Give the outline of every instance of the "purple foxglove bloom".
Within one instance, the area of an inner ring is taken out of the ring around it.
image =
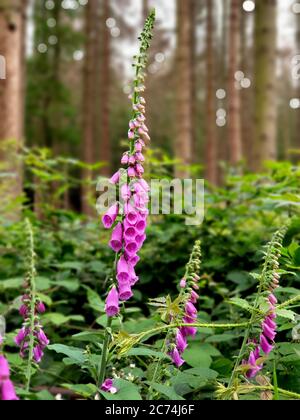
[[[48,346],[50,342],[46,335],[42,329],[40,329],[37,333],[36,335],[40,345],[42,349]]]
[[[177,330],[176,341],[176,346],[181,354],[182,353],[183,353],[187,347],[188,346],[187,341],[185,337],[183,337],[182,333],[179,328],[178,332]]]
[[[133,295],[129,282],[123,282],[119,284],[119,297],[121,301],[128,301]]]
[[[4,337],[0,334],[0,347],[2,345],[4,341]]]
[[[146,192],[149,192],[150,191],[150,187],[147,182],[143,179],[141,179],[140,178],[139,183]]]
[[[28,328],[23,327],[19,332],[15,338],[14,341],[16,345],[20,347],[23,342],[24,342],[25,338],[29,335],[29,331]]]
[[[108,379],[102,384],[101,389],[102,391],[106,392],[110,392],[112,394],[116,394],[118,392],[117,388],[113,386],[113,381],[112,379]]]
[[[132,286],[136,284],[138,282],[139,278],[136,274],[134,267],[131,263],[128,264],[129,268],[130,280],[130,285]]]
[[[269,317],[272,321],[273,320],[277,318],[277,316],[275,312],[276,311],[272,311],[268,314],[268,319]]]
[[[123,165],[127,165],[129,162],[129,158],[128,153],[126,153],[122,156],[121,163]]]
[[[130,256],[132,256],[136,255],[137,252],[139,248],[138,244],[135,242],[129,242],[127,243],[126,244],[125,249],[126,253]]]
[[[118,183],[120,179],[120,172],[118,171],[111,177],[110,182],[112,184],[118,184]]]
[[[130,178],[134,178],[136,176],[136,172],[134,167],[129,167],[127,173],[128,171],[128,175]]]
[[[44,303],[40,301],[39,301],[36,307],[37,312],[40,314],[42,314],[46,312],[46,308]]]
[[[9,364],[8,363],[6,359],[3,355],[0,355],[0,381],[2,381],[9,378],[10,374]]]
[[[19,400],[19,399],[16,394],[14,386],[11,380],[7,379],[8,380],[4,380],[1,385],[1,400],[4,401],[15,401]]]
[[[268,316],[265,320],[264,323],[270,327],[271,329],[275,330],[277,326],[275,322]]]
[[[130,130],[128,132],[128,139],[133,140],[135,136],[135,135],[134,131]]]
[[[136,128],[135,123],[134,119],[133,121],[132,119],[129,123],[129,126],[130,130],[134,130]]]
[[[142,152],[143,148],[143,146],[141,142],[139,141],[138,140],[135,144],[135,152],[140,153]]]
[[[180,284],[180,288],[185,288],[187,285],[186,279],[184,277],[182,280],[181,278]]]
[[[142,165],[141,164],[137,164],[135,167],[136,173],[139,175],[143,175],[144,173],[144,169]]]
[[[23,358],[27,357],[26,356],[29,345],[30,344],[26,341],[27,342],[23,342],[21,346],[20,352],[20,356]]]
[[[196,304],[199,299],[199,295],[193,290],[191,293],[191,299],[190,301],[194,304]]]
[[[271,293],[269,296],[269,298],[268,298],[270,303],[273,305],[276,305],[278,303],[277,299],[274,295],[274,294]]]
[[[273,346],[269,344],[269,343],[266,337],[262,334],[261,333],[260,340],[260,345],[263,352],[268,355],[269,354],[270,354],[273,349]]]
[[[108,317],[112,317],[116,316],[119,312],[119,295],[117,290],[116,287],[113,287],[109,293],[106,300],[105,310]]]
[[[140,257],[137,255],[133,255],[135,256],[129,257],[129,262],[131,265],[131,266],[135,267],[138,263],[140,261]]]
[[[125,208],[126,222],[127,222],[131,225],[135,225],[137,222],[139,216],[137,212],[132,206],[133,205],[129,204],[130,203],[126,204]]]
[[[143,234],[145,232],[146,226],[147,226],[146,221],[141,218],[140,217],[135,227],[138,232]]]
[[[135,227],[131,225],[128,225],[125,229],[124,235],[126,240],[127,241],[132,242],[130,241],[134,241],[137,234],[137,231]]]
[[[123,237],[123,228],[121,223],[119,222],[114,229],[112,233],[111,239],[109,243],[109,246],[117,253],[122,249]]]
[[[42,347],[39,345],[38,345],[34,347],[33,352],[33,356],[36,363],[40,363],[44,355]]]
[[[27,318],[28,314],[28,307],[24,304],[20,307],[19,312],[20,314],[24,319]]]
[[[121,256],[118,262],[117,267],[117,278],[119,282],[128,282],[130,279],[128,262],[126,260],[124,256]]]
[[[124,184],[121,188],[121,197],[125,202],[129,201],[129,200],[131,196],[131,192],[130,187],[126,184]]]
[[[141,152],[136,152],[135,157],[136,160],[142,163],[145,162],[145,158]]]
[[[186,306],[185,307],[186,314],[193,317],[196,313],[197,315],[197,310],[194,305],[190,302],[187,302]]]
[[[136,160],[135,156],[130,156],[129,160],[129,164],[133,166],[134,164],[135,166]]]
[[[274,340],[276,336],[276,333],[273,328],[272,330],[264,321],[262,328],[263,326],[263,333],[265,337],[270,339],[271,341],[275,341]]]
[[[137,248],[140,249],[145,241],[146,239],[146,235],[144,234],[139,234],[141,235],[137,235],[135,238],[136,244],[137,244]]]
[[[110,229],[114,223],[119,213],[119,208],[118,204],[114,204],[114,205],[110,207],[110,208],[104,216],[103,215],[102,222],[103,224],[106,229]]]
[[[178,367],[182,366],[185,362],[181,357],[177,348],[174,348],[169,354],[174,364]]]

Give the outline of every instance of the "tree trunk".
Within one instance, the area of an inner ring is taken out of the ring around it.
[[[214,40],[213,42],[214,32],[213,4],[212,0],[207,0],[207,42],[206,60],[207,64],[206,87],[206,177],[209,182],[213,184],[217,184],[217,143],[216,130],[215,107],[215,86],[214,63]]]
[[[144,23],[147,18],[149,14],[149,0],[142,0],[143,3],[142,4],[143,19]]]
[[[0,0],[0,54],[6,61],[2,60],[6,68],[6,75],[5,79],[0,80],[0,108],[1,112],[0,127],[0,157],[4,165],[4,171],[10,173],[12,177],[5,188],[5,194],[2,190],[3,197],[7,198],[8,201],[16,199],[22,192],[22,168],[16,157],[16,153],[20,150],[23,140],[24,118],[24,35],[27,2],[19,0],[9,1]],[[18,217],[11,216],[14,219]]]
[[[98,0],[89,1],[86,7],[86,29],[85,27],[86,43],[84,74],[83,110],[83,148],[82,152],[84,162],[89,165],[94,164],[95,146],[95,124],[95,108],[96,100],[95,95],[97,83],[97,23],[99,18],[98,11]],[[90,216],[95,216],[95,210],[91,203],[95,189],[91,186],[92,178],[92,171],[86,167],[83,171],[82,204],[82,210],[85,215]]]
[[[192,79],[191,60],[191,45],[190,38],[191,30],[190,9],[191,5],[190,1],[182,0],[177,0],[177,55],[176,59],[177,77],[177,81],[176,91],[177,95],[176,128],[176,133],[175,156],[181,162],[176,169],[176,177],[181,178],[189,177],[189,171],[187,167],[191,162],[192,158],[192,106],[191,83]]]
[[[228,81],[228,128],[230,160],[231,165],[236,165],[241,161],[242,157],[241,132],[240,107],[240,92],[236,85],[235,74],[239,70],[240,58],[240,0],[231,0],[230,20],[229,39],[229,58]]]
[[[295,110],[296,116],[296,139],[295,146],[300,152],[300,109],[296,109],[298,110]],[[296,28],[297,26],[296,38],[297,54],[300,58],[300,15],[299,13],[295,15],[296,17]],[[298,75],[299,79],[297,81],[297,85],[296,96],[299,100],[300,98],[300,73],[298,70]],[[298,162],[300,159],[300,153],[297,157]],[[295,0],[295,3],[299,3],[299,1]]]
[[[111,155],[110,132],[110,106],[109,108],[110,100],[110,34],[105,22],[109,18],[110,14],[109,0],[103,0],[103,8],[102,31],[101,37],[102,43],[102,53],[101,57],[102,61],[101,70],[101,92],[100,97],[101,102],[100,106],[101,118],[101,133],[100,156],[101,161],[105,162],[105,166],[101,170],[102,175],[110,176],[111,170]]]
[[[277,155],[276,136],[277,111],[276,90],[276,55],[277,23],[277,0],[263,0],[256,2],[255,21],[255,123],[254,156],[255,169],[259,171],[262,167],[263,161],[276,159]]]
[[[254,134],[253,123],[254,98],[253,75],[253,44],[249,45],[248,38],[249,40],[249,27],[252,24],[253,14],[244,11],[242,15],[241,36],[242,54],[241,65],[241,69],[244,73],[246,78],[250,78],[252,84],[250,88],[241,89],[241,101],[242,107],[241,107],[242,141],[242,147],[247,165],[247,168],[253,168],[254,159],[253,156],[253,138]],[[241,7],[244,0],[241,0]]]

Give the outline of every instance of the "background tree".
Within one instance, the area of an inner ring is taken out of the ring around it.
[[[0,80],[0,108],[1,112],[0,127],[0,157],[3,164],[4,162],[4,171],[10,174],[10,179],[2,193],[6,198],[13,199],[19,196],[22,191],[22,169],[16,158],[16,151],[20,149],[23,143],[24,129],[24,45],[25,23],[27,2],[18,0],[10,1],[1,0],[0,5],[0,54],[5,60],[5,79]]]
[[[192,105],[191,82],[192,84],[191,45],[191,2],[187,1],[177,0],[177,45],[176,62],[177,74],[176,87],[177,97],[176,101],[177,105],[176,118],[176,130],[175,153],[176,158],[184,165],[190,164],[192,159],[192,135],[193,131],[192,126],[193,122],[192,111],[193,113]],[[176,169],[176,177],[184,177],[188,176],[188,170],[180,167]]]
[[[214,62],[215,64],[214,53],[214,18],[213,14],[214,8],[213,0],[207,0],[206,4],[207,9],[207,13],[206,58],[207,67],[206,70],[206,177],[209,182],[213,184],[217,184],[217,144],[216,129],[215,106],[215,69]]]
[[[230,164],[235,165],[241,161],[242,157],[241,129],[240,108],[240,92],[236,85],[236,80],[235,76],[236,72],[240,70],[239,66],[240,64],[240,15],[241,5],[239,0],[231,0],[230,19],[228,60],[229,64],[228,71],[228,131],[230,155]]]
[[[277,154],[276,145],[277,109],[277,101],[276,94],[277,85],[276,62],[277,36],[277,0],[264,0],[256,2],[255,19],[255,34],[254,38],[255,44],[255,66],[254,70],[255,80],[255,104],[254,108],[255,116],[254,157],[255,169],[261,169],[263,161],[276,159]]]

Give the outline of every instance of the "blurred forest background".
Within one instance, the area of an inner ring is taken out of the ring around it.
[[[0,110],[1,173],[9,174],[11,181],[2,197],[17,198],[24,187],[30,201],[39,212],[39,203],[47,201],[42,181],[49,181],[60,208],[81,211],[89,216],[96,213],[86,198],[91,187],[87,180],[96,181],[98,174],[109,176],[119,165],[119,159],[124,148],[130,115],[128,96],[131,91],[132,68],[130,63],[138,45],[137,37],[150,8],[156,7],[158,18],[148,71],[149,77],[147,82],[148,118],[152,136],[151,163],[170,176],[202,176],[213,185],[220,185],[228,169],[241,172],[260,171],[265,160],[289,160],[295,163],[299,159],[300,61],[300,3],[296,0],[167,0],[0,0],[0,53],[1,57]],[[16,142],[19,151],[31,171],[15,158]]]

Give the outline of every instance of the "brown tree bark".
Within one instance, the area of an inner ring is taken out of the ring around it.
[[[86,15],[85,19],[86,23],[85,33],[86,39],[85,62],[84,67],[84,73],[83,112],[83,146],[82,155],[85,163],[91,165],[94,163],[95,155],[95,124],[95,109],[96,101],[95,94],[97,83],[97,35],[98,9],[99,5],[98,0],[92,0],[94,1],[89,1],[86,7]],[[92,178],[92,171],[86,167],[82,172],[83,177],[82,198],[82,212],[88,216],[95,216],[95,209],[90,203],[94,194],[95,189],[91,186]]]
[[[102,48],[101,62],[102,60],[101,71],[101,92],[100,96],[101,100],[100,106],[101,118],[101,133],[100,156],[101,161],[105,162],[105,166],[101,170],[102,175],[110,176],[111,170],[111,155],[110,132],[110,56],[110,34],[105,22],[109,18],[110,14],[109,0],[103,0],[103,9],[102,30],[101,34]]]
[[[228,81],[228,129],[229,143],[230,161],[231,165],[236,165],[241,161],[242,157],[241,131],[240,108],[240,92],[236,86],[235,73],[239,70],[240,58],[240,0],[231,0],[230,20],[229,39],[229,58]]]
[[[207,0],[207,14],[206,57],[206,128],[206,177],[209,182],[213,184],[217,183],[218,174],[217,167],[217,143],[216,130],[215,107],[215,95],[214,52],[214,31],[213,4],[213,0]]]
[[[295,146],[299,151],[300,149],[300,109],[296,109],[296,138]],[[300,56],[300,13],[296,14],[296,26],[297,30],[296,33],[296,37],[297,55],[299,55]],[[300,75],[298,70],[298,76],[299,78],[297,82],[296,97],[300,99]],[[300,159],[300,153],[297,160],[299,161]],[[297,1],[295,0],[295,3],[299,3],[298,0]]]
[[[250,88],[242,89],[241,94],[241,114],[242,136],[242,147],[247,166],[247,168],[253,168],[254,161],[253,152],[253,144],[254,130],[253,123],[254,101],[253,73],[254,57],[253,50],[254,46],[248,42],[249,36],[249,26],[252,26],[253,14],[244,11],[242,15],[241,36],[241,69],[244,73],[246,77],[250,78],[252,84]],[[241,7],[244,0],[241,0]]]
[[[22,146],[23,141],[24,119],[24,38],[27,2],[19,0],[0,0],[0,54],[4,59],[6,78],[0,81],[0,108],[1,112],[0,127],[0,158],[4,166],[4,171],[8,172],[12,174],[3,194],[4,198],[9,201],[17,198],[22,192],[22,167],[17,158],[16,155]],[[18,210],[15,215],[8,215],[13,219],[17,218]]]
[[[277,156],[276,134],[277,122],[277,108],[276,93],[277,83],[276,79],[277,15],[277,0],[263,0],[256,2],[255,19],[255,68],[254,72],[255,76],[255,116],[254,161],[255,165],[254,169],[260,170],[264,160],[275,160]]]
[[[149,13],[149,0],[142,0],[142,4],[143,16],[143,22],[144,20],[144,23],[147,18]]]
[[[191,44],[190,39],[191,30],[190,9],[191,5],[190,1],[182,0],[177,0],[177,49],[176,66],[177,70],[176,91],[177,97],[176,126],[175,157],[182,163],[176,167],[176,177],[181,178],[185,178],[189,176],[189,169],[185,166],[190,164],[192,160],[192,106],[191,83],[192,79],[191,60]]]

